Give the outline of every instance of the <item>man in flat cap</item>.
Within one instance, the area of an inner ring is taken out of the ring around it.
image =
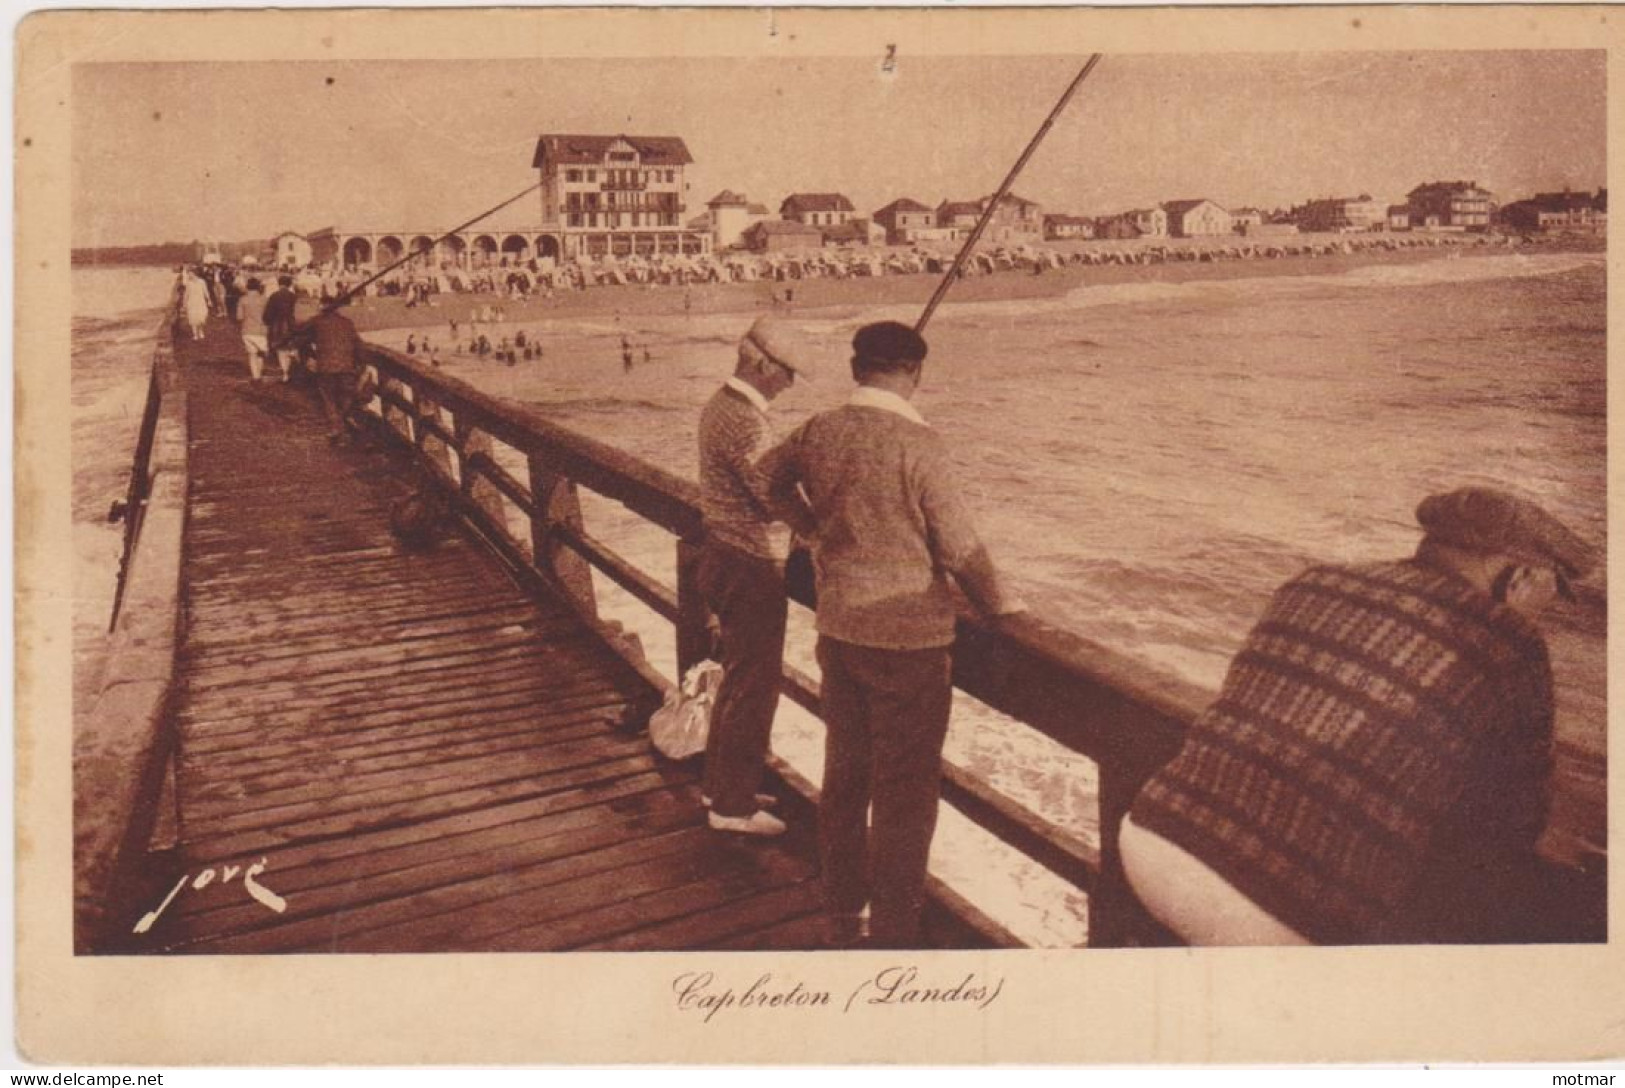
[[[772,799],[758,793],[779,697],[787,615],[783,570],[789,547],[789,530],[780,518],[796,518],[800,506],[792,501],[782,511],[772,507],[756,462],[774,441],[768,405],[805,373],[805,361],[785,329],[765,317],[755,322],[739,343],[735,372],[711,398],[701,414],[699,437],[701,504],[706,534],[699,562],[698,583],[719,623],[723,677],[714,705],[706,752],[704,792],[710,826],[717,830],[768,836],[782,834],[786,824],[762,806]]]
[[[1144,904],[1179,936],[1196,944],[1486,943],[1530,939],[1530,909],[1517,890],[1527,879],[1547,813],[1554,711],[1552,675],[1546,643],[1533,621],[1545,606],[1596,563],[1593,551],[1540,507],[1500,490],[1468,488],[1424,499],[1416,512],[1425,536],[1413,558],[1404,561],[1310,569],[1278,590],[1231,666],[1217,699],[1193,726],[1180,754],[1146,784],[1123,826],[1120,846],[1128,878]]]
[[[329,423],[328,442],[337,444],[349,441],[346,419],[359,401],[358,384],[363,368],[364,345],[353,323],[339,310],[350,303],[347,296],[339,296],[326,304],[317,315],[294,327],[288,338],[294,343],[307,344],[313,348],[312,365],[321,401]]]
[[[810,502],[814,523],[818,644],[826,750],[819,815],[819,839],[830,943],[843,947],[858,942],[862,909],[869,904],[872,946],[917,947],[928,857],[938,811],[942,753],[951,707],[950,650],[954,639],[955,605],[948,581],[950,575],[978,609],[991,616],[1021,608],[1005,590],[963,504],[945,444],[910,403],[921,377],[928,346],[916,332],[894,321],[861,327],[853,340],[852,373],[859,386],[844,406],[821,413],[802,425],[761,462],[774,502],[788,502],[799,492]]]

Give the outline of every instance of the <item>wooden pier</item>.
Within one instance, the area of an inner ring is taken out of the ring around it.
[[[694,770],[659,758],[641,731],[660,695],[569,608],[520,589],[475,540],[455,530],[426,551],[406,549],[389,530],[389,507],[410,490],[412,475],[398,454],[376,445],[332,447],[310,392],[278,382],[251,383],[228,327],[215,322],[207,340],[176,342],[188,394],[190,481],[183,581],[185,612],[174,690],[176,839],[162,867],[176,882],[145,880],[150,909],[183,885],[149,931],[123,942],[125,951],[241,952],[546,950],[817,946],[818,889],[805,810],[784,839],[767,841],[714,833],[706,827]],[[255,883],[283,902],[280,913],[249,894],[242,879],[252,866]]]

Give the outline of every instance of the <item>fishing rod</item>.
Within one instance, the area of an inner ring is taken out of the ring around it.
[[[1015,180],[1077,90],[1099,62],[1102,55],[1095,52],[1088,60],[1060,98],[987,204],[969,237],[959,251],[952,265],[932,296],[914,327],[915,332],[922,334],[934,312],[959,274],[963,265],[975,247],[999,204],[1009,191]]]
[[[455,235],[540,188],[544,182],[538,181],[522,191],[453,228],[431,241],[428,247],[413,250],[334,299],[324,304],[323,311],[336,308],[368,286],[395,269],[430,250],[441,242]]]

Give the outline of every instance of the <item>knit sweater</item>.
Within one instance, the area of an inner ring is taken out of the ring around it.
[[[713,539],[760,558],[783,562],[788,553],[789,529],[776,522],[767,497],[766,483],[754,463],[772,444],[774,436],[768,416],[743,393],[725,384],[715,393],[702,411],[699,429],[701,508],[707,534]]]
[[[1150,781],[1132,806],[1133,821],[1190,852],[1271,914],[1317,943],[1481,939],[1470,916],[1483,911],[1487,879],[1531,852],[1546,817],[1554,707],[1546,644],[1531,623],[1455,575],[1414,561],[1312,569],[1280,588],[1232,664],[1216,701],[1193,726],[1180,754]]]
[[[861,646],[889,649],[924,649],[950,645],[954,639],[955,604],[947,582],[950,575],[985,614],[1005,610],[1006,599],[992,563],[959,496],[957,480],[940,437],[923,421],[877,407],[850,404],[812,417],[760,462],[774,503],[789,503],[801,488],[809,499],[816,528],[817,631],[822,635]]]

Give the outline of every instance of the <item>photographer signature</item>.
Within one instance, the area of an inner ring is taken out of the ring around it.
[[[141,918],[134,927],[133,932],[139,934],[147,932],[190,881],[193,890],[203,890],[219,876],[222,885],[231,881],[242,870],[239,865],[222,866],[219,875],[213,866],[202,871],[194,879],[185,873],[160,904]],[[255,878],[267,869],[266,858],[261,858],[258,862],[248,867],[242,876],[242,884],[249,896],[269,909],[280,914],[286,910],[286,900],[261,884]]]

